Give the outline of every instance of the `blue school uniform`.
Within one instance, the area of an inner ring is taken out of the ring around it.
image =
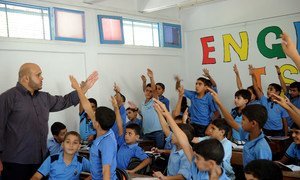
[[[121,116],[123,127],[123,129],[125,129],[126,119],[126,110],[124,106],[125,105],[121,105],[119,109],[119,110]],[[120,136],[119,135],[118,130],[117,123],[115,120],[115,122],[112,128],[111,128],[113,131],[116,137]]]
[[[254,101],[250,101],[247,105],[260,104],[261,104],[260,100],[252,100]]]
[[[126,124],[126,126],[130,124],[138,124],[142,129],[142,120],[137,118],[136,119],[128,121]]]
[[[225,170],[225,174],[231,179],[235,179],[235,175],[233,174],[235,174],[231,165],[230,160],[231,162],[232,152],[232,145],[231,141],[229,141],[226,137],[221,141],[220,141],[224,149],[224,156],[222,164],[221,162],[221,167]]]
[[[284,94],[289,98],[291,103],[299,109],[300,109],[300,96],[299,96],[292,98],[289,93]],[[290,127],[292,126],[294,122],[291,117],[289,117],[287,118],[288,126]]]
[[[184,90],[184,95],[191,100],[191,104],[189,108],[189,111],[191,115],[190,117],[191,119],[191,123],[194,123],[199,125],[206,126],[210,123],[211,119],[210,117],[211,113],[217,111],[216,107],[214,105],[212,97],[210,94],[211,93],[207,93],[201,98],[197,98],[198,94],[194,91]]]
[[[167,98],[162,95],[160,96],[159,97],[159,101],[160,101],[165,104],[166,107],[169,112],[169,100]]]
[[[261,104],[266,107],[268,114],[268,118],[264,126],[265,129],[270,130],[281,130],[283,129],[282,118],[286,118],[289,116],[285,109],[280,106],[280,105],[269,100],[268,99],[266,96],[262,96],[260,99]]]
[[[52,138],[48,139],[47,144],[48,152],[49,150],[49,155],[51,155],[59,153],[63,151],[63,149],[60,143],[57,142],[53,136]]]
[[[82,171],[90,171],[90,163],[87,159],[83,157],[79,157],[75,154],[72,161],[70,165],[66,165],[63,159],[63,152],[62,152],[58,154],[58,159],[51,162],[51,155],[46,159],[38,170],[38,172],[44,176],[44,177],[49,175],[49,180],[53,179],[58,180],[64,180],[66,179],[71,180],[75,179],[78,180],[79,176]],[[57,155],[52,155],[52,156],[56,156]],[[78,159],[81,158],[83,159]]]
[[[144,134],[151,133],[151,132],[160,131],[162,130],[157,113],[154,108],[153,106],[154,104],[154,100],[152,99],[147,102],[143,102],[141,108],[141,113],[143,117],[143,130]]]
[[[288,158],[294,162],[292,163],[299,166],[300,164],[300,146],[296,144],[295,143],[294,141],[289,147],[286,152],[285,155]]]
[[[118,168],[126,170],[128,166],[131,159],[131,158],[135,158],[134,157],[139,159],[142,161],[150,157],[148,157],[148,156],[138,144],[139,143],[135,143],[130,145],[126,144],[125,139],[124,141],[124,136],[122,136],[118,138],[118,145],[120,146],[117,153],[117,166]]]
[[[92,121],[87,119],[87,114],[84,110],[80,115],[79,113],[80,119],[80,135],[82,139],[82,140],[86,141],[90,135],[94,135],[96,134],[96,130],[93,127]]]
[[[169,157],[167,171],[167,175],[170,176],[174,176],[180,174],[186,179],[190,179],[191,171],[191,164],[188,160],[183,150],[184,149],[177,150],[177,146],[172,143],[171,143],[172,133],[172,131],[166,139],[166,142],[171,144],[171,152]]]
[[[193,161],[191,162],[193,162],[191,166],[192,166],[191,169],[191,175],[192,173],[191,178],[193,180],[209,180],[209,172],[207,171],[199,171],[195,163],[194,162],[194,158]],[[222,168],[222,173],[220,177],[219,176],[219,180],[231,180],[226,176],[225,171],[222,167],[221,170]]]
[[[245,141],[245,143],[243,149],[243,166],[245,167],[250,161],[259,159],[263,159],[272,160],[272,153],[269,145],[264,137],[265,137],[263,133],[263,132],[256,138],[252,140],[249,140],[249,133],[244,131],[240,126],[239,130],[240,136],[243,141]]]
[[[242,114],[238,112],[238,108],[237,107],[231,110],[231,114],[235,121],[236,122],[240,125],[238,126],[241,127],[242,118]],[[232,138],[234,142],[242,141],[241,140],[239,132],[232,128]]]
[[[90,156],[91,170],[92,180],[97,179],[101,180],[103,179],[103,175],[102,168],[104,165],[110,165],[110,174],[111,180],[115,180],[117,179],[116,172],[117,162],[116,158],[117,152],[117,143],[113,132],[110,128],[110,130],[105,133],[105,134],[98,137],[94,140],[92,145],[90,149]]]

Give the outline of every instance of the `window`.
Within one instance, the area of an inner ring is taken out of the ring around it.
[[[50,34],[49,13],[49,8],[29,5],[9,2],[0,2],[0,36],[8,37],[23,38],[41,39],[50,40],[51,38]]]
[[[70,10],[68,9],[54,8],[55,24],[55,40],[74,41],[82,42],[86,42],[85,31],[85,19],[84,12],[82,11]]]
[[[163,41],[164,47],[168,47],[181,48],[181,26],[179,25],[164,23],[163,24]]]
[[[136,21],[127,19],[123,21],[124,34],[125,40],[125,44],[128,45],[135,45],[148,46],[159,47],[159,29],[158,23],[146,22],[140,21]]]
[[[122,17],[116,16],[108,16],[98,15],[98,22],[100,37],[100,43],[105,44],[124,44],[123,27]]]

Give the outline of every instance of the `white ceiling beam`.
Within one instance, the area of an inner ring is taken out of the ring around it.
[[[152,12],[161,10],[171,8],[180,6],[184,4],[187,4],[198,3],[196,2],[200,0],[137,0],[138,6],[138,10],[141,12]]]
[[[93,4],[105,1],[107,0],[83,0],[83,2],[89,4]]]

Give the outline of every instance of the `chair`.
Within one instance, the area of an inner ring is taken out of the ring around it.
[[[117,168],[116,169],[116,175],[118,179],[119,180],[129,180],[129,176],[127,172],[124,170]]]

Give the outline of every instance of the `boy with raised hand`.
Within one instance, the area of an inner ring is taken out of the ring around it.
[[[282,89],[280,85],[275,83],[273,83],[269,84],[267,91],[267,96],[264,96],[264,93],[260,89],[257,82],[256,78],[254,74],[254,69],[252,65],[249,65],[249,74],[251,75],[253,83],[254,89],[261,103],[267,110],[268,115],[268,119],[263,128],[263,131],[265,135],[270,136],[287,136],[288,130],[288,126],[286,118],[288,117],[288,113],[279,105],[273,102],[271,94],[274,93],[278,95],[280,95]]]
[[[300,69],[300,56],[297,50],[296,46],[291,39],[288,34],[284,32],[281,36],[282,40],[282,48],[285,54],[293,60],[296,65],[299,71]]]
[[[38,170],[33,176],[30,180],[38,180],[49,175],[49,179],[79,179],[79,176],[82,171],[90,171],[90,163],[86,158],[76,155],[78,150],[80,149],[80,143],[81,139],[79,134],[75,131],[71,131],[66,134],[62,144],[63,150],[64,151],[58,154],[52,155],[51,155],[46,159]]]
[[[49,152],[49,155],[51,155],[59,153],[63,151],[62,146],[63,145],[61,145],[64,140],[65,136],[67,132],[67,128],[66,127],[63,123],[59,122],[56,122],[51,125],[51,132],[53,136],[52,138],[48,139],[47,143],[47,147]]]
[[[195,145],[193,149],[192,148],[185,133],[180,129],[174,120],[171,115],[167,110],[163,103],[155,99],[155,109],[161,113],[165,118],[169,124],[178,141],[184,152],[188,160],[191,164],[191,179],[216,179],[225,180],[230,179],[226,175],[224,170],[219,166],[223,160],[224,154],[224,150],[221,143],[216,139],[211,139],[205,140]]]
[[[87,141],[89,143],[93,141],[94,140],[94,136],[96,133],[95,129],[93,127],[92,122],[90,118],[87,114],[83,109],[81,103],[79,105],[80,126],[80,129],[79,127],[81,137],[83,141]],[[88,99],[91,104],[92,107],[95,112],[97,107],[97,102],[94,98],[90,98]]]
[[[242,111],[242,122],[241,126],[236,122],[220,100],[217,93],[212,90],[213,89],[208,88],[215,101],[219,107],[223,115],[229,126],[238,131],[242,140],[246,142],[243,148],[243,165],[246,166],[250,161],[258,159],[265,159],[272,160],[272,153],[268,143],[265,139],[262,130],[262,128],[267,120],[267,111],[265,107],[261,105],[255,104],[246,106]]]
[[[117,164],[116,160],[117,148],[117,144],[114,133],[111,129],[115,122],[116,116],[114,111],[109,108],[101,106],[97,108],[95,114],[91,106],[91,105],[86,97],[83,93],[76,79],[72,76],[70,76],[71,85],[77,92],[81,103],[83,108],[91,119],[93,123],[93,126],[97,132],[97,136],[92,145],[90,149],[90,153],[91,173],[92,179],[96,179],[115,180],[117,179],[116,172],[116,168]]]

